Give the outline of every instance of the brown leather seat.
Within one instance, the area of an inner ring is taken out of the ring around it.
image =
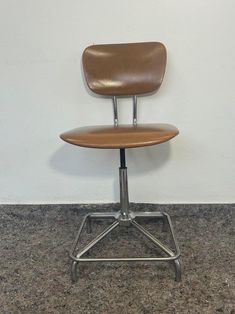
[[[169,140],[174,137],[179,133],[177,128],[171,125],[167,124],[143,124],[135,126],[133,125],[128,125],[112,126],[114,125],[99,126],[83,127],[74,129],[70,131],[63,133],[60,137],[65,141],[72,144],[85,147],[96,148],[104,148],[108,149],[117,148],[131,148],[144,146],[148,146],[158,144]]]

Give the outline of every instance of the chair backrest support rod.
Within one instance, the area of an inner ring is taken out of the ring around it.
[[[114,125],[117,126],[118,126],[119,121],[118,120],[118,111],[117,100],[117,96],[113,96],[112,98],[113,104],[114,121]],[[137,125],[137,96],[135,95],[132,96],[133,102],[133,124],[134,126]]]
[[[113,103],[114,117],[114,125],[117,126],[118,126],[118,116],[117,101],[117,97],[115,96],[112,97]]]
[[[133,125],[137,125],[137,97],[135,94],[133,97]]]

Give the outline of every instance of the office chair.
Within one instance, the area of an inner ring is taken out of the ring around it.
[[[137,95],[154,93],[162,83],[166,65],[166,50],[163,44],[158,42],[146,42],[142,43],[110,44],[88,46],[83,53],[82,60],[85,78],[88,86],[92,92],[112,99],[114,112],[114,125],[80,127],[64,133],[60,135],[61,139],[71,144],[84,147],[106,149],[120,149],[120,166],[119,170],[120,190],[120,212],[101,212],[90,213],[85,216],[81,224],[70,254],[72,260],[71,275],[73,282],[77,280],[77,269],[78,263],[87,262],[100,262],[163,261],[171,262],[175,269],[175,281],[181,281],[181,275],[180,251],[176,241],[171,220],[168,214],[163,212],[135,212],[130,210],[129,203],[125,149],[154,145],[168,141],[179,133],[177,128],[168,124],[137,124]],[[152,257],[92,258],[86,253],[118,226],[135,227],[159,249],[165,253],[164,257]],[[163,224],[164,230],[168,230],[172,240],[173,249],[161,242],[139,223],[140,219],[161,220]],[[111,219],[112,223],[89,243],[82,248],[78,249],[78,244],[85,225],[89,233],[91,230],[91,220]],[[133,101],[133,123],[126,125],[119,124],[118,119],[117,101],[119,97],[131,97]]]

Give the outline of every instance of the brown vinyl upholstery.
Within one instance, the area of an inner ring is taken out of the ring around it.
[[[127,125],[115,126],[111,125],[107,126],[102,126],[82,127],[69,131],[61,135],[62,139],[72,144],[85,147],[96,148],[130,148],[154,145],[167,141],[174,137],[178,134],[178,129],[171,125],[167,124],[142,124],[137,126]]]
[[[160,86],[162,82],[166,65],[166,50],[163,44],[158,42],[148,42],[144,43],[116,44],[88,46],[83,53],[83,66],[85,78],[90,89],[95,93],[107,96],[129,96],[149,93],[157,90]],[[85,147],[98,148],[129,148],[153,145],[167,141],[174,137],[179,133],[177,128],[168,124],[143,124],[133,125],[129,125],[80,127],[64,133],[60,137],[65,141],[72,144]]]
[[[95,93],[102,95],[116,96],[125,95],[133,95],[149,93],[157,90],[161,85],[165,71],[166,61],[166,50],[163,44],[158,42],[149,42],[145,43],[116,44],[104,45],[95,45],[87,47],[83,54],[83,67],[86,80],[89,88]]]

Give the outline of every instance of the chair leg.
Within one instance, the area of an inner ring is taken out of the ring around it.
[[[78,266],[78,262],[76,261],[72,261],[71,270],[71,279],[73,283],[77,282],[78,278],[77,271]]]
[[[174,265],[175,271],[175,279],[178,283],[181,279],[181,272],[180,251],[174,235],[173,228],[170,217],[166,213],[154,212],[130,212],[127,222],[120,211],[119,213],[91,213],[85,216],[80,227],[73,247],[69,256],[72,258],[71,273],[71,278],[74,283],[79,279],[77,273],[78,263],[87,262],[129,262],[148,261],[153,262],[162,261],[169,262]],[[138,229],[143,234],[160,249],[167,254],[167,257],[131,257],[109,258],[105,257],[97,258],[93,258],[89,256],[90,249],[103,239],[119,225],[123,225],[127,227],[131,225]],[[158,219],[163,220],[166,228],[171,235],[174,247],[174,251],[163,243],[149,232],[143,226],[136,222],[135,218],[140,218],[140,217],[154,220]],[[112,219],[112,224],[110,225],[84,247],[77,251],[77,247],[84,225],[90,230],[90,221],[92,217],[92,220],[108,219]],[[85,253],[89,255],[86,258],[84,255]]]
[[[181,269],[181,264],[180,259],[176,259],[172,262],[174,263],[175,271],[175,280],[176,282],[180,282],[181,280],[181,272],[182,274]]]
[[[78,233],[71,251],[70,252],[70,256],[72,260],[71,275],[73,283],[78,280],[77,271],[78,263],[87,262],[136,262],[141,261],[157,262],[161,261],[173,263],[175,268],[175,279],[177,282],[181,280],[181,264],[179,259],[180,255],[180,251],[176,240],[174,234],[173,228],[170,217],[167,213],[161,212],[132,212],[129,208],[128,186],[127,177],[127,170],[125,156],[125,150],[123,147],[120,151],[120,166],[119,170],[120,196],[120,211],[115,213],[113,212],[105,212],[91,213],[85,216],[79,228]],[[137,257],[120,257],[116,258],[110,257],[93,258],[85,255],[89,255],[89,251],[94,247],[117,227],[120,226],[124,226],[129,227],[130,225],[134,226],[162,251],[168,256],[152,257],[145,257],[141,256]],[[154,220],[159,219],[163,221],[163,231],[167,231],[171,235],[172,241],[174,247],[173,250],[158,239],[135,220],[137,219],[145,218]],[[112,220],[112,224],[105,229],[97,236],[86,245],[78,250],[76,250],[84,227],[86,227],[87,233],[91,233],[91,221],[97,219]]]

